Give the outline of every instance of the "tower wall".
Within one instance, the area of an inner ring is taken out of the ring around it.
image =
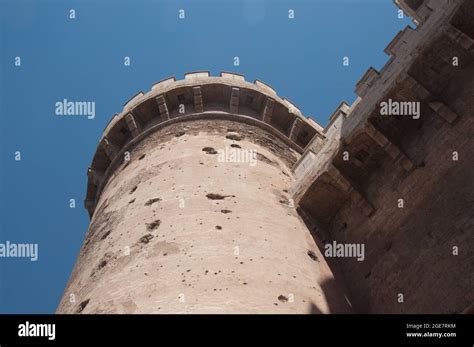
[[[108,142],[102,140],[90,170],[89,193],[95,192],[93,203],[86,202],[92,215],[91,223],[78,259],[57,312],[62,313],[306,313],[351,312],[343,290],[336,282],[333,275],[310,233],[292,205],[288,192],[294,180],[291,168],[300,155],[301,147],[297,144],[305,135],[299,133],[307,123],[303,117],[289,113],[292,105],[286,104],[284,111],[274,104],[272,113],[266,106],[266,87],[254,83],[251,103],[261,101],[261,110],[253,111],[250,105],[234,105],[232,99],[223,104],[220,100],[228,85],[205,89],[201,84],[209,81],[206,75],[200,78],[202,101],[187,97],[186,90],[175,92],[178,85],[174,80],[165,98],[168,115],[173,113],[172,94],[187,106],[188,112],[147,126],[142,120],[150,116],[136,106],[132,114],[142,123],[140,132],[121,144],[115,119],[105,130],[104,137]],[[291,127],[281,117],[298,117],[299,127]],[[103,149],[105,154],[115,152],[109,162],[101,157]],[[130,114],[129,104],[135,102],[136,96],[125,107],[125,115]],[[155,110],[165,112],[162,106]],[[204,111],[210,107],[217,111]],[[286,134],[277,129],[288,130]],[[193,88],[192,83],[185,88]]]

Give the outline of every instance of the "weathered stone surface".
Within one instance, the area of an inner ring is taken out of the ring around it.
[[[130,313],[273,313],[352,312],[317,246],[295,209],[290,206],[287,192],[293,181],[290,168],[296,161],[299,154],[270,134],[258,127],[224,120],[197,120],[184,123],[176,123],[157,131],[144,139],[132,150],[130,163],[119,167],[104,187],[97,205],[86,240],[58,312],[100,313],[105,312]],[[219,155],[224,148],[240,151],[257,150],[255,166],[248,162],[220,162]],[[70,292],[80,298],[73,305],[68,301]],[[80,302],[88,300],[87,305],[81,309]],[[183,136],[174,136],[183,130]],[[128,246],[130,255],[124,253]]]
[[[474,123],[472,115],[474,104],[474,60],[471,52],[473,2],[467,1],[411,1],[399,0],[400,4],[414,13],[423,25],[414,30],[405,30],[389,45],[388,52],[395,57],[378,73],[369,70],[358,86],[359,99],[353,104],[347,114],[332,120],[325,130],[326,139],[324,143],[306,149],[293,171],[299,173],[297,182],[290,190],[316,238],[324,242],[357,243],[365,245],[366,256],[363,262],[348,258],[338,258],[328,262],[334,273],[341,272],[356,312],[365,313],[455,313],[468,312],[474,301],[473,237],[474,209],[474,164]],[[389,99],[405,102],[415,101],[421,104],[421,117],[380,115],[379,103]],[[360,202],[365,200],[375,211],[368,215],[361,212]],[[348,192],[350,185],[358,192],[358,196],[351,196]],[[453,64],[453,57],[458,57],[459,64]],[[335,166],[341,175],[333,175]],[[431,10],[424,13],[427,2]],[[403,294],[403,302],[399,302],[399,294]]]
[[[107,126],[91,164],[85,205],[91,215],[91,224],[58,311],[62,313],[382,313],[472,313],[474,298],[473,239],[474,212],[474,119],[471,114],[474,107],[474,2],[465,0],[398,0],[394,1],[420,26],[401,31],[385,49],[392,58],[379,72],[371,67],[356,86],[357,99],[351,106],[341,102],[325,129],[304,117],[298,108],[263,82],[247,83],[243,76],[227,72],[212,78],[207,71],[187,74],[182,82],[169,78],[155,84],[150,92],[137,94]],[[365,245],[364,259],[325,257],[323,247],[332,243]],[[385,115],[380,105],[387,100],[419,106],[419,114]],[[228,149],[241,153],[255,149],[255,166],[248,161],[221,160]],[[123,160],[128,151],[132,160]],[[73,293],[77,302],[69,302]]]

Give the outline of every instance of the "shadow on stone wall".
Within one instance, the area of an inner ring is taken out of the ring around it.
[[[354,313],[351,307],[347,302],[338,282],[332,279],[329,279],[319,284],[322,289],[324,296],[328,306],[328,312],[323,312],[316,304],[312,303],[310,307],[309,314],[323,314],[327,313],[334,314],[347,314]]]

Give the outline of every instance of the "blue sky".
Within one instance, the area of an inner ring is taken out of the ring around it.
[[[24,258],[0,258],[0,313],[54,313],[80,248],[89,220],[82,203],[86,189],[86,173],[102,131],[114,113],[121,111],[123,104],[139,90],[148,91],[154,82],[173,75],[182,80],[185,71],[208,70],[215,76],[221,71],[232,71],[244,74],[249,81],[259,79],[273,86],[279,94],[292,100],[303,112],[325,126],[331,113],[343,99],[350,103],[355,99],[354,86],[370,65],[380,69],[389,58],[382,52],[397,32],[410,23],[408,19],[399,19],[396,7],[391,0],[347,0],[265,1],[261,0],[119,1],[42,1],[0,0],[0,243],[39,243],[39,257],[36,263]],[[95,101],[96,118],[55,116],[55,102],[65,99],[76,101]],[[348,68],[341,65],[344,55],[351,59]],[[178,9],[185,9],[185,20],[178,18]],[[288,9],[295,10],[295,19],[288,20]],[[69,208],[69,199],[76,199],[76,209]],[[14,161],[15,151],[21,151],[21,161]],[[76,10],[76,19],[69,19],[70,9]],[[125,56],[131,57],[131,66],[124,66]],[[240,66],[233,66],[234,56],[240,57]],[[16,56],[21,57],[21,66],[14,66]]]

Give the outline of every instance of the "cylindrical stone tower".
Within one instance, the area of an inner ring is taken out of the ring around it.
[[[271,87],[259,81],[248,83],[239,74],[223,73],[218,77],[210,77],[207,72],[187,73],[184,80],[166,79],[155,84],[150,92],[134,96],[106,127],[88,172],[89,180],[85,204],[91,217],[91,222],[76,264],[57,311],[62,313],[343,313],[351,311],[341,287],[335,282],[334,277],[310,232],[294,207],[288,192],[294,180],[292,168],[307,144],[316,136],[323,137],[317,124],[302,116],[301,112],[286,99],[279,98]]]

